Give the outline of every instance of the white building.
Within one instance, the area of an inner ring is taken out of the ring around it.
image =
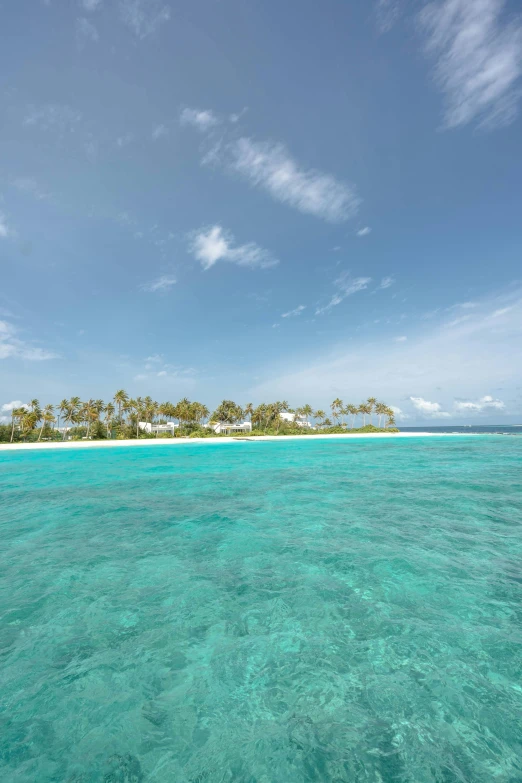
[[[241,424],[231,424],[223,422],[218,422],[210,425],[213,430],[216,434],[223,434],[225,435],[241,433],[251,433],[252,429],[252,426],[250,422],[244,422]]]
[[[139,428],[144,432],[151,434],[159,434],[170,433],[173,437],[175,429],[177,429],[179,425],[172,422],[168,422],[164,424],[152,424],[149,422],[139,422]]]
[[[287,412],[281,412],[280,417],[283,421],[296,424],[296,426],[307,428],[312,428],[311,423],[307,420],[305,416],[301,415],[297,415],[293,413]]]

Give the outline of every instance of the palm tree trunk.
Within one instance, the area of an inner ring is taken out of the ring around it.
[[[40,442],[44,426],[45,426],[45,422],[44,421],[41,427],[38,439],[38,442]]]

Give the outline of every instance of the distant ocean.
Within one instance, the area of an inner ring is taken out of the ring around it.
[[[409,427],[398,424],[399,429],[404,432],[418,432],[443,433],[455,433],[468,434],[472,433],[479,434],[497,434],[522,435],[522,425],[458,425],[436,426]]]
[[[363,439],[219,443],[67,450],[0,452],[0,780],[10,783],[434,783],[514,783],[522,780],[522,684],[522,438],[491,435],[483,438]]]

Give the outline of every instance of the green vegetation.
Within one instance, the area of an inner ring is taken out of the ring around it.
[[[241,406],[230,400],[223,400],[212,415],[204,404],[183,399],[176,404],[168,402],[156,403],[150,396],[131,399],[123,389],[116,392],[112,401],[105,403],[100,399],[82,402],[78,396],[63,400],[56,406],[47,403],[42,409],[37,398],[12,411],[10,424],[0,426],[0,442],[25,442],[90,439],[94,440],[179,437],[217,437],[213,427],[217,423],[235,425],[249,419],[252,425],[250,436],[336,434],[375,432],[396,432],[393,410],[373,397],[358,406],[346,404],[337,398],[330,404],[330,417],[322,410],[313,410],[308,404],[292,410],[287,401],[260,404],[256,407],[251,403]],[[147,432],[142,425],[150,429],[168,422],[176,422],[175,432]],[[302,425],[312,419],[316,421],[314,428]]]

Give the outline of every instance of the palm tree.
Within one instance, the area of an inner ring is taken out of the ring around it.
[[[326,415],[324,411],[320,409],[321,410],[318,410],[313,414],[315,419],[319,419],[319,424],[320,428],[322,426],[325,419],[326,419]]]
[[[370,397],[369,399],[368,397],[366,404],[369,408],[370,422],[371,425],[372,423],[372,415],[375,404],[376,405],[377,401],[375,397]]]
[[[126,404],[129,400],[128,394],[123,389],[119,389],[115,394],[113,398],[115,403],[118,405],[118,418],[121,425],[122,422],[122,410]]]
[[[366,416],[371,414],[371,409],[370,405],[366,403],[362,403],[359,407],[357,412],[363,416],[363,427],[367,426],[366,425]]]
[[[79,397],[73,397],[68,401],[64,399],[60,405],[60,410],[62,410],[62,406],[65,402],[65,407],[63,411],[64,423],[69,422],[70,426],[78,421],[79,413],[81,406],[81,402]],[[67,433],[67,429],[65,426],[63,436],[64,441]]]
[[[231,400],[223,400],[215,411],[212,416],[212,420],[220,423],[233,424],[239,422],[244,415],[242,408]]]
[[[107,436],[109,439],[110,429],[115,412],[115,407],[110,401],[104,408],[105,418],[105,422],[107,430]]]
[[[382,417],[387,414],[387,406],[381,402],[377,402],[375,405],[375,411],[379,418],[378,419],[378,425],[380,429],[382,425],[381,422]]]
[[[351,415],[352,417],[351,429],[353,429],[355,424],[355,419],[359,411],[358,412],[358,407],[352,404],[348,404],[345,409],[347,414],[347,415]]]
[[[340,414],[342,410],[343,404],[342,399],[336,398],[331,404],[332,417],[333,417],[336,423],[337,423]]]
[[[388,417],[388,419],[386,423],[385,428],[387,428],[391,426],[395,426],[395,416],[393,411],[391,408],[387,408],[386,413]]]
[[[313,411],[312,407],[308,404],[305,404],[302,408],[303,415],[305,416],[308,421],[313,415]]]
[[[38,440],[40,442],[42,434],[45,426],[55,422],[56,420],[54,413],[54,408],[51,404],[47,404],[44,408],[42,416],[42,424],[39,435]]]
[[[244,409],[245,415],[248,415],[250,418],[250,423],[252,423],[252,417],[254,412],[254,408],[252,403],[251,402],[247,403],[247,404]]]
[[[12,418],[12,426],[10,442],[12,443],[14,439],[14,434],[16,423],[20,427],[21,420],[27,411],[27,408],[24,406],[22,406],[17,408],[13,408],[11,412]]]

